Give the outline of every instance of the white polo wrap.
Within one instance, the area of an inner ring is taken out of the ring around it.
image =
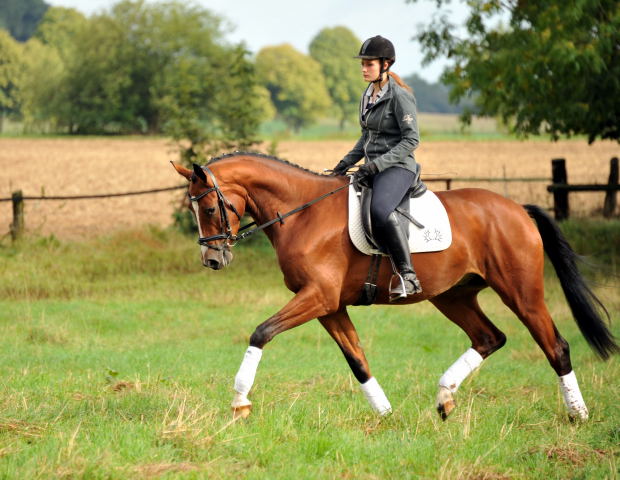
[[[439,381],[439,386],[449,389],[453,394],[457,391],[460,385],[466,377],[479,367],[483,360],[482,356],[477,351],[470,347],[442,376]]]
[[[569,372],[571,373],[559,377],[559,383],[563,396],[564,400],[570,416],[574,418],[577,417],[586,420],[589,414],[581,393],[578,384],[574,371]]]
[[[365,396],[375,412],[381,415],[385,415],[392,412],[391,405],[380,385],[374,377],[372,377],[365,383],[360,385]]]
[[[238,372],[235,378],[234,386],[234,390],[244,396],[247,396],[253,385],[258,365],[262,355],[262,350],[256,347],[250,346],[246,351]]]

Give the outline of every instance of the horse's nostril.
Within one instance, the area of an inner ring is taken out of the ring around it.
[[[219,261],[213,259],[209,259],[208,261],[207,259],[207,264],[206,266],[215,270],[218,270],[220,267],[220,262],[217,262]]]

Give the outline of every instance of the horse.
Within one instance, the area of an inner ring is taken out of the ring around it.
[[[356,250],[347,233],[347,194],[348,177],[319,174],[275,157],[257,153],[235,152],[212,159],[204,166],[194,165],[192,170],[172,162],[176,171],[188,181],[189,208],[195,216],[203,265],[217,271],[231,264],[233,258],[232,247],[244,234],[239,233],[242,216],[247,212],[265,233],[275,250],[286,286],[295,296],[281,309],[254,329],[234,382],[233,413],[235,419],[249,416],[252,403],[248,398],[265,345],[277,335],[316,318],[338,345],[369,403],[378,415],[391,413],[391,404],[370,368],[347,308],[357,301],[372,258]],[[576,323],[594,352],[604,360],[620,350],[603,317],[610,315],[576,268],[576,255],[551,217],[541,207],[520,204],[484,189],[465,188],[435,192],[449,216],[453,240],[449,248],[438,252],[413,254],[413,261],[424,291],[404,299],[400,304],[428,301],[465,332],[471,341],[471,347],[448,368],[439,380],[436,408],[442,419],[446,419],[456,406],[454,397],[460,385],[481,363],[505,344],[506,337],[483,312],[477,300],[478,292],[490,286],[525,326],[557,375],[569,418],[586,420],[589,416],[571,362],[568,343],[561,336],[553,322],[544,300],[543,268],[546,251],[557,274]],[[388,291],[392,268],[388,257],[383,257],[378,270],[376,304],[390,304]],[[283,212],[290,212],[285,222]]]

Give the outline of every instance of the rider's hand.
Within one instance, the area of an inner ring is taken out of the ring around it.
[[[365,186],[370,186],[370,181],[374,175],[376,175],[379,171],[377,165],[373,162],[368,162],[368,163],[361,165],[354,175],[354,180],[361,184]]]
[[[345,162],[342,159],[333,169],[331,174],[329,175],[336,176],[341,176],[346,174],[348,169],[349,169],[349,165]]]

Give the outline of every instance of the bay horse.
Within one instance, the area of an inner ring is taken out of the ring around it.
[[[189,181],[189,206],[197,222],[202,261],[206,267],[218,270],[230,264],[233,258],[232,250],[239,231],[241,218],[247,212],[264,230],[275,250],[285,284],[295,295],[284,307],[257,327],[253,333],[235,380],[232,406],[235,417],[248,417],[252,403],[248,398],[265,345],[277,335],[316,318],[337,343],[371,406],[380,416],[391,412],[390,402],[371,371],[347,308],[358,300],[372,258],[357,251],[349,238],[347,224],[347,178],[320,174],[264,154],[236,152],[213,159],[205,166],[194,165],[193,171],[173,163],[177,172]],[[436,193],[449,215],[453,240],[448,248],[440,252],[414,254],[414,263],[424,291],[401,302],[414,303],[427,300],[468,335],[472,346],[440,377],[436,408],[444,421],[455,407],[454,395],[464,379],[488,357],[504,345],[507,338],[481,310],[476,296],[486,287],[492,288],[527,328],[557,375],[569,417],[587,420],[588,412],[571,365],[569,346],[556,329],[544,301],[543,269],[545,251],[555,269],[573,315],[584,337],[596,353],[604,359],[620,350],[602,318],[604,307],[587,285],[575,266],[576,256],[555,223],[541,208],[531,205],[522,206],[497,194],[483,189],[466,188]],[[389,304],[388,287],[392,270],[388,257],[383,257],[379,268],[376,304]],[[281,214],[321,197],[321,201],[290,216],[284,221]]]

